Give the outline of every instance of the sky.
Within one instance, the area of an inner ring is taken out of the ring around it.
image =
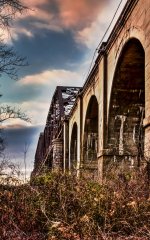
[[[1,99],[1,104],[14,106],[23,110],[31,119],[31,123],[26,123],[18,119],[5,122],[4,127],[4,134],[6,145],[6,154],[15,162],[20,164],[20,168],[24,171],[24,148],[28,144],[28,150],[26,159],[28,176],[33,169],[34,157],[39,134],[43,130],[52,96],[57,85],[78,86],[82,86],[86,79],[93,54],[104,34],[121,0],[78,0],[74,1],[68,0],[22,0],[23,3],[31,9],[21,15],[17,16],[11,27],[9,34],[4,32],[5,42],[9,45],[13,47],[18,54],[27,58],[29,65],[19,69],[17,82],[4,75],[0,76],[0,85],[3,96]],[[109,31],[104,40],[106,40],[110,33],[115,22],[127,0],[122,0],[119,10]]]

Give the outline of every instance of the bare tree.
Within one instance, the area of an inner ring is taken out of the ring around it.
[[[6,46],[8,45],[4,43],[3,39],[3,35],[0,35],[0,75],[4,74],[10,75],[8,76],[14,79],[17,79],[17,68],[21,66],[27,65],[26,59],[25,58],[18,55],[12,47]],[[3,30],[7,30],[9,33],[9,30],[14,19],[15,19],[16,15],[21,14],[28,9],[26,6],[24,6],[20,0],[0,0],[0,28]]]
[[[25,66],[29,65],[28,64],[25,57],[22,57],[18,55],[17,54],[14,50],[13,48],[9,47],[5,44],[4,43],[2,39],[0,39],[0,75],[5,74],[6,74],[11,78],[15,80],[17,80],[18,77],[17,74],[18,67]]]
[[[26,59],[25,58],[18,55],[13,48],[6,45],[3,40],[1,36],[0,37],[0,75],[5,74],[7,74],[10,78],[15,79],[17,79],[18,75],[17,73],[18,67],[27,65]],[[0,29],[4,29],[9,31],[11,24],[15,18],[17,14],[22,14],[25,10],[29,9],[25,6],[24,6],[20,0],[0,0]],[[20,109],[16,109],[15,107],[7,106],[2,106],[1,104],[0,109],[0,124],[1,124],[5,121],[12,118],[19,118],[26,121],[30,121],[26,114],[21,111]],[[2,94],[0,94],[1,98]]]
[[[14,18],[15,18],[17,14],[22,14],[26,9],[27,11],[27,7],[23,5],[21,1],[19,0],[0,0],[0,28],[4,28],[5,29],[10,27]]]
[[[24,172],[24,180],[26,184],[27,176],[26,168],[27,162],[26,164],[27,153],[29,148],[29,144],[25,143],[24,148],[24,153],[23,151],[24,155],[24,169],[25,167]]]
[[[29,117],[24,113],[20,110],[22,109],[17,109],[17,108],[6,105],[7,106],[1,106],[0,109],[0,124],[1,124],[5,121],[9,119],[16,119],[18,118],[27,122],[30,122],[31,121]]]
[[[0,159],[2,156],[2,154],[5,148],[4,139],[2,133],[2,129],[0,127]]]
[[[18,55],[12,47],[6,46],[8,45],[4,43],[3,39],[3,35],[0,35],[0,75],[4,73],[8,75],[12,78],[15,79],[17,79],[17,68],[21,66],[27,65],[26,59],[25,58]],[[10,28],[13,21],[18,14],[22,14],[24,12],[28,9],[26,6],[24,6],[20,0],[0,0],[0,29],[9,31]]]
[[[0,35],[0,75],[5,74],[9,76],[11,78],[16,80],[18,78],[18,74],[17,73],[18,67],[27,65],[26,58],[19,56],[13,48],[4,43],[3,36],[4,35]],[[9,30],[13,21],[18,14],[22,14],[26,9],[27,11],[27,7],[24,6],[20,0],[0,0],[0,29],[5,30],[9,32]],[[0,167],[0,171],[1,173],[1,168],[8,167],[8,164],[3,153],[5,147],[4,146],[4,140],[2,132],[3,132],[2,127],[3,122],[9,119],[14,119],[18,118],[23,120],[29,122],[30,120],[26,114],[22,112],[20,108],[18,109],[14,107],[6,105],[6,106],[1,105],[0,108],[0,156],[1,160]],[[1,92],[0,94],[0,98],[2,96]]]
[[[6,105],[7,106],[0,106],[0,155],[1,157],[3,150],[4,152],[5,147],[3,135],[2,133],[3,133],[2,123],[8,120],[13,119],[20,119],[27,122],[31,122],[30,118],[23,112],[22,113],[21,109],[17,109],[17,108]]]

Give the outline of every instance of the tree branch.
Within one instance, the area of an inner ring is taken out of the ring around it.
[[[0,109],[0,123],[2,123],[7,120],[10,119],[18,119],[18,118],[22,120],[27,122],[31,122],[31,120],[26,114],[21,111],[21,109],[17,109],[14,107],[8,106],[8,105],[6,106],[1,106]]]

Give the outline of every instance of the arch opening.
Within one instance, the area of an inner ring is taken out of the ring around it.
[[[139,40],[133,38],[128,41],[124,47],[118,62],[115,73],[110,104],[108,124],[108,141],[109,147],[114,155],[136,157],[137,158],[138,166],[140,165],[141,159],[144,153],[144,136],[143,121],[145,113],[145,55],[144,50]]]
[[[77,162],[77,123],[75,122],[73,126],[71,138],[71,142],[70,157],[70,165],[71,169],[72,169],[76,168]]]
[[[84,162],[90,163],[89,162],[97,160],[98,142],[98,103],[96,97],[93,95],[90,100],[88,106],[86,114],[85,124],[84,131],[83,150],[83,158]]]

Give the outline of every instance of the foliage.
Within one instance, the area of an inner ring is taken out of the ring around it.
[[[118,174],[118,171],[113,169],[102,185],[95,181],[84,178],[78,179],[69,174],[53,173],[42,175],[32,179],[31,184],[22,185],[16,186],[1,184],[0,188],[1,202],[0,220],[1,224],[0,229],[0,234],[3,239],[26,239],[50,239],[73,240],[114,239],[124,239],[145,240],[150,238],[150,209],[149,186],[143,171],[135,172],[134,170]]]

